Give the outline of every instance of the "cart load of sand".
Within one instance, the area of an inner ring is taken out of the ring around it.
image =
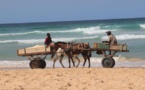
[[[17,55],[20,56],[24,56],[37,55],[46,54],[50,54],[51,53],[49,45],[48,47],[47,47],[43,45],[36,45],[34,46],[21,49],[18,49],[17,51]]]

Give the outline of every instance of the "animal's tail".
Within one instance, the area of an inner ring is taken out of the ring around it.
[[[89,53],[89,57],[92,57],[92,54],[90,50]]]
[[[92,53],[90,49],[89,52],[89,57],[92,57]],[[89,43],[87,43],[89,48],[90,48],[90,47]]]

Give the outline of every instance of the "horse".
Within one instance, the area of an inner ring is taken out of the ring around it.
[[[78,44],[74,44],[72,45],[74,49],[73,48],[72,53],[73,57],[75,57],[78,61],[78,63],[77,68],[79,65],[80,61],[78,57],[79,54],[81,54],[84,60],[83,67],[84,67],[87,60],[88,60],[89,66],[88,67],[92,66],[90,64],[90,62],[91,52],[89,43],[76,43]]]
[[[88,60],[88,64],[89,64],[88,68],[90,68],[91,64],[90,63],[91,52],[89,43],[85,43],[84,42],[83,47],[84,48],[81,53],[84,59],[83,67],[84,67],[87,60]]]
[[[68,47],[67,50],[64,48],[62,50],[62,47],[67,47],[66,46],[66,43],[63,43],[63,45],[61,45],[61,48],[60,47],[56,53],[56,58],[54,59],[53,68],[55,67],[55,63],[58,58],[60,58],[60,60],[59,60],[62,66],[63,67],[64,67],[62,63],[62,60],[65,54],[68,56],[69,60],[69,68],[71,64],[70,63],[70,58],[72,61],[74,65],[73,57],[78,60],[78,63],[76,67],[78,67],[80,63],[80,59],[78,57],[79,54],[83,54],[82,55],[84,59],[84,62],[83,67],[84,67],[87,60],[88,60],[89,64],[88,68],[89,66],[90,68],[90,63],[91,51],[89,50],[90,48],[89,43],[74,43],[76,44],[72,43],[69,43],[69,47],[68,45],[69,49]],[[63,46],[64,44],[65,46]],[[67,51],[67,53],[65,52]]]
[[[62,60],[64,56],[64,55],[68,56],[69,66],[70,69],[71,65],[71,60],[72,62],[74,67],[75,67],[75,63],[72,56],[71,52],[71,48],[70,43],[62,42],[56,42],[54,45],[55,55],[56,53],[56,58],[54,60],[53,64],[53,68],[55,68],[55,62],[58,61],[56,60],[60,58],[60,60],[59,60],[63,68],[65,68],[63,64],[62,65]]]

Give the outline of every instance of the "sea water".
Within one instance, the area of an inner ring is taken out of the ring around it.
[[[140,58],[145,59],[145,18],[138,18],[134,19],[124,19],[104,20],[95,20],[79,21],[75,21],[55,22],[51,22],[31,23],[27,23],[7,24],[0,24],[0,61],[18,61],[25,60],[28,58],[24,57],[17,56],[17,49],[25,48],[30,47],[37,45],[44,45],[44,40],[46,36],[47,33],[50,33],[53,41],[55,42],[59,41],[70,42],[77,42],[75,43],[84,42],[88,43],[92,46],[94,42],[96,42],[100,43],[105,40],[105,41],[109,39],[108,38],[105,32],[110,31],[115,35],[117,39],[119,44],[127,44],[128,46],[129,52],[118,52],[116,55],[125,57],[130,58]],[[93,57],[100,57],[100,55],[98,55],[94,54],[97,52],[91,52],[93,53]],[[48,61],[50,59],[49,55],[48,57]]]

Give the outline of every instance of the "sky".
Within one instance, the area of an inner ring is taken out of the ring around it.
[[[37,22],[45,22],[64,21],[71,21],[88,20],[92,20],[111,19],[128,18],[132,18],[145,17],[145,0],[0,0],[0,22],[1,24],[6,23],[18,23]]]

